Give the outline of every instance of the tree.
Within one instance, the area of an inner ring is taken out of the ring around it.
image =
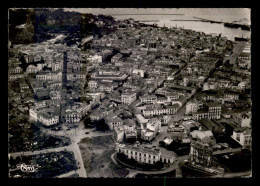
[[[84,119],[84,126],[87,128],[89,128],[92,123],[93,123],[90,118],[89,115],[85,117],[87,118]]]
[[[102,120],[96,121],[95,120],[94,124],[97,129],[97,130],[101,131],[105,131],[109,130],[109,128],[104,119],[100,119]]]
[[[164,141],[160,141],[159,143],[163,148],[165,146],[165,142]]]

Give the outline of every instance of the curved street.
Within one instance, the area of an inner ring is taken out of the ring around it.
[[[128,168],[126,168],[129,172],[127,176],[125,177],[130,178],[136,177],[134,176],[139,173],[148,174],[161,174],[170,172],[177,169],[180,162],[181,162],[188,159],[189,156],[187,154],[186,156],[182,156],[178,157],[177,158],[173,164],[171,166],[161,170],[151,171],[145,171]],[[118,164],[114,157],[114,156],[116,153],[112,154],[111,157],[112,161],[116,164]]]

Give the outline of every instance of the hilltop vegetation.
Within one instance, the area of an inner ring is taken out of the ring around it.
[[[115,21],[111,16],[107,16],[101,15],[96,16],[91,14],[83,14],[76,12],[67,12],[62,9],[9,9],[9,39],[12,43],[17,44],[25,44],[30,43],[41,42],[52,37],[51,33],[67,33],[70,38],[80,38],[80,39],[89,35],[94,35],[102,36],[103,30],[98,27],[95,22],[100,20],[104,21],[105,25],[112,25]]]

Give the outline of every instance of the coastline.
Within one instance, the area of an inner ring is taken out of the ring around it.
[[[237,28],[232,28],[224,26],[224,23],[228,22],[231,20],[215,21],[212,19],[197,18],[198,20],[194,19],[194,16],[184,16],[186,15],[176,17],[165,14],[163,15],[157,15],[157,14],[146,16],[148,15],[132,14],[125,14],[119,16],[115,15],[111,15],[114,19],[118,21],[126,19],[132,19],[139,22],[147,25],[151,25],[156,24],[158,28],[159,27],[164,27],[164,26],[170,29],[173,28],[181,28],[186,29],[193,30],[197,32],[201,32],[207,34],[220,34],[221,32],[222,36],[229,38],[228,39],[228,40],[235,41],[235,37],[240,37],[251,38],[251,31],[249,30],[244,30],[239,27]],[[155,20],[160,20],[158,21],[153,21]]]

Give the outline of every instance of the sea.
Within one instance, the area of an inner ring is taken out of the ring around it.
[[[225,27],[223,23],[220,24],[216,23],[205,22],[195,21],[180,21],[183,20],[199,20],[192,16],[184,15],[170,15],[166,14],[168,15],[111,15],[117,20],[122,20],[130,18],[132,18],[141,22],[144,21],[143,23],[150,24],[156,24],[160,27],[164,26],[169,28],[176,27],[180,27],[186,29],[191,29],[199,32],[203,32],[206,34],[221,34],[222,36],[226,36],[229,40],[234,41],[234,37],[239,37],[250,38],[251,36],[251,31],[242,30],[241,28],[231,28]],[[212,19],[209,17],[207,19],[216,21],[220,20]],[[232,21],[228,20],[230,21],[228,22],[234,22]],[[203,18],[205,17],[201,17],[199,18]]]
[[[101,14],[113,16],[116,20],[122,20],[132,18],[135,20],[142,21],[159,20],[155,22],[143,22],[149,24],[157,24],[161,27],[165,26],[170,28],[175,27],[181,27],[185,29],[190,29],[208,34],[222,34],[222,36],[226,36],[229,40],[234,40],[234,37],[238,37],[251,38],[251,31],[241,30],[241,28],[231,28],[225,27],[223,23],[221,24],[207,22],[191,21],[181,21],[184,20],[199,20],[196,17],[215,21],[219,21],[231,23],[232,22],[236,23],[241,24],[251,25],[251,13],[250,9],[246,8],[65,8],[64,11],[75,11],[83,13],[91,13],[95,15]],[[179,20],[177,21],[171,21],[173,20]]]

